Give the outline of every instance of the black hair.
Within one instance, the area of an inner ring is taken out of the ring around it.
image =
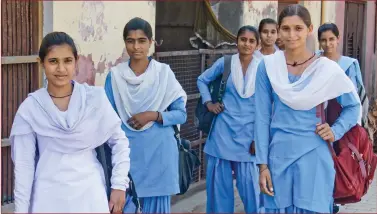
[[[39,51],[39,58],[43,63],[46,56],[53,46],[56,46],[65,44],[70,46],[72,50],[75,59],[77,60],[78,58],[78,54],[76,46],[73,40],[67,33],[63,32],[51,32],[44,37],[41,43]]]
[[[300,17],[308,28],[312,23],[310,14],[307,8],[299,4],[291,4],[293,5],[289,5],[282,10],[279,16],[278,21],[278,25],[280,26],[282,22],[285,17],[294,16],[296,15]]]
[[[320,40],[322,33],[327,32],[325,31],[330,31],[337,37],[339,37],[339,30],[337,26],[335,25],[337,24],[331,23],[326,23],[322,25],[318,28],[318,40]]]
[[[254,33],[254,34],[256,38],[257,44],[259,44],[260,36],[256,28],[252,26],[248,25],[244,26],[243,26],[238,30],[237,37],[237,43],[238,41],[239,36],[243,34],[244,32],[249,31],[253,33]]]
[[[129,31],[136,30],[142,30],[149,40],[151,40],[153,35],[152,28],[150,24],[145,20],[141,18],[137,17],[136,17],[132,19],[125,25],[123,33],[123,37],[124,41],[125,41],[128,35]]]
[[[277,23],[274,19],[268,18],[264,18],[266,19],[262,19],[260,22],[259,27],[259,33],[261,33],[263,29],[264,25],[269,24],[275,24],[277,29]]]

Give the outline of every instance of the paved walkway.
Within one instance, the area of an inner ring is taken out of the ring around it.
[[[361,202],[354,204],[349,205],[341,206],[340,213],[377,213],[377,179],[375,178],[367,194],[363,198]],[[206,195],[205,191],[201,191],[189,197],[181,200],[172,206],[172,213],[205,213],[206,205]],[[235,190],[235,213],[244,213],[243,205],[238,194],[237,190]],[[12,204],[7,206],[3,207],[2,213],[12,213],[14,208]]]
[[[339,213],[377,213],[377,179],[375,178],[367,194],[363,198],[361,202],[349,205],[341,206]],[[182,200],[178,202],[172,206],[172,213],[205,213],[206,207],[206,195],[205,190],[197,193],[192,196]],[[236,189],[235,191],[235,213],[244,213],[243,206]]]

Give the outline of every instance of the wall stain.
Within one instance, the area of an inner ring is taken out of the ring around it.
[[[119,63],[126,62],[128,59],[129,61],[129,56],[125,48],[124,47],[122,53],[120,57],[116,59],[114,63],[110,61],[107,66],[109,69],[114,66],[118,65]]]
[[[96,66],[92,58],[92,54],[88,54],[87,56],[81,55],[79,55],[78,66],[76,71],[75,80],[80,83],[86,83],[90,85],[95,85],[95,80],[96,74],[103,74],[107,73],[104,71],[109,71],[112,67],[117,65],[128,60],[129,56],[124,48],[122,53],[120,57],[119,57],[113,62],[111,61],[107,62],[106,57],[102,56]]]
[[[80,83],[86,83],[89,85],[94,85],[95,83],[95,75],[96,69],[95,71],[94,63],[92,59],[92,54],[87,55],[89,56],[79,55],[79,57],[78,64],[76,72],[75,80]]]
[[[94,41],[101,40],[103,39],[103,35],[107,33],[108,26],[106,22],[105,24],[104,17],[104,12],[105,6],[103,2],[101,1],[84,1],[82,4],[82,11],[79,22],[78,21],[80,35],[84,41]]]

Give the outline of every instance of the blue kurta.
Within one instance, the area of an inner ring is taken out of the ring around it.
[[[301,209],[316,212],[328,213],[332,210],[334,181],[335,177],[334,164],[326,142],[321,137],[315,133],[316,128],[316,124],[322,122],[316,116],[316,108],[306,111],[300,111],[294,110],[282,103],[277,95],[273,90],[266,72],[264,61],[259,64],[256,82],[256,123],[255,130],[256,152],[256,164],[268,164],[271,173],[274,190],[274,198],[263,194],[263,206],[268,209],[279,209],[294,210]],[[352,93],[347,93],[336,98],[337,102],[343,106],[342,114],[331,128],[335,136],[335,140],[339,139],[351,128],[357,123],[360,105]],[[291,83],[295,82],[301,77],[289,74],[289,78]]]
[[[256,158],[249,153],[250,145],[254,138],[254,95],[248,98],[241,98],[233,84],[232,76],[230,73],[223,98],[223,102],[225,107],[224,111],[218,115],[212,127],[210,135],[207,139],[204,152],[214,157],[232,161],[245,162],[253,162]],[[199,76],[197,83],[203,102],[211,101],[211,96],[207,85],[224,72],[224,58],[222,57],[215,62],[212,66]]]
[[[172,125],[181,124],[185,123],[187,116],[183,98],[179,98],[170,105],[168,111],[161,113],[163,120],[163,124],[155,123],[153,126],[146,130],[141,132],[136,132],[129,129],[122,123],[122,128],[125,132],[130,142],[130,153],[131,165],[130,172],[132,175],[137,193],[139,197],[168,196],[175,194],[179,192],[178,168],[178,151],[176,139],[174,137],[174,131]],[[116,110],[111,81],[111,73],[109,73],[106,79],[105,86],[105,90],[111,104],[115,110]]]

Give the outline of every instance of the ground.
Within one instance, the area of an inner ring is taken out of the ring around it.
[[[341,206],[340,213],[377,213],[377,178],[375,178],[366,195],[363,197],[361,202],[349,205]],[[205,189],[179,201],[172,206],[172,213],[205,213],[206,205],[206,196]],[[235,213],[243,213],[243,206],[241,201],[236,190],[235,191]],[[13,210],[13,205],[9,205],[2,208],[2,213],[11,213]]]
[[[363,197],[361,202],[353,204],[342,206],[340,208],[340,213],[377,213],[377,179],[375,178],[366,195]],[[205,191],[201,191],[189,197],[179,201],[172,206],[172,213],[205,213],[206,207],[206,195]],[[240,199],[236,190],[235,191],[235,213],[242,213],[244,212],[242,203]]]

